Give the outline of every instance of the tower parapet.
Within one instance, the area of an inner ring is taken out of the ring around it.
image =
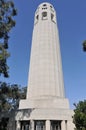
[[[50,4],[46,2],[47,3],[43,3],[39,5],[35,13],[34,23],[35,25],[39,22],[43,20],[47,20],[50,21],[50,20],[55,23],[56,23],[56,13],[54,7]]]

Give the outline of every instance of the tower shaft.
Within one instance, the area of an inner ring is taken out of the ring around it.
[[[56,15],[55,11],[53,7],[49,5],[46,6],[48,7],[38,7],[38,8],[35,14],[34,26],[32,42],[31,55],[30,61],[29,78],[28,89],[27,94],[27,98],[39,98],[48,96],[59,97],[64,97],[64,87],[62,69],[61,56],[60,52],[59,39],[58,30],[57,28]]]

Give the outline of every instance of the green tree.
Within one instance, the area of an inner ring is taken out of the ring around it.
[[[6,77],[10,76],[8,74],[8,70],[9,68],[7,64],[7,58],[10,56],[8,52],[8,47],[9,33],[13,27],[14,27],[16,23],[15,24],[15,20],[13,20],[13,17],[17,15],[17,11],[12,0],[0,0],[0,74],[3,74],[5,78]]]
[[[86,100],[82,101],[79,101],[79,103],[73,105],[75,106],[74,113],[75,113],[73,117],[73,121],[75,125],[76,129],[77,130],[86,130]]]
[[[11,114],[12,117],[12,113],[15,112],[19,105],[20,98],[21,99],[25,99],[26,97],[26,93],[27,89],[26,87],[22,87],[16,84],[13,84],[11,85],[4,82],[0,82],[0,130],[7,130],[7,125]]]
[[[0,82],[0,112],[7,111],[9,111],[17,109],[19,104],[20,99],[25,99],[26,97],[26,87],[22,87],[16,84],[13,84],[11,85],[4,82]]]

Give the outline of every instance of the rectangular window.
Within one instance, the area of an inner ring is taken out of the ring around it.
[[[37,15],[36,17],[37,21],[39,19],[39,15]]]
[[[55,15],[51,14],[51,20],[53,21],[54,16]]]
[[[42,12],[42,20],[46,20],[47,18],[47,12]]]
[[[56,23],[54,14],[51,13],[51,18],[52,22]]]

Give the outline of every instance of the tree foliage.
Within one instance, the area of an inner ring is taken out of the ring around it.
[[[0,130],[7,130],[7,126],[9,119],[10,118],[5,118],[3,117],[0,122]]]
[[[7,58],[9,57],[8,48],[9,33],[11,30],[15,25],[16,23],[14,19],[13,21],[13,17],[17,15],[17,11],[12,0],[0,0],[0,74],[3,74],[5,78],[6,77],[10,76],[8,74],[8,70],[9,68],[7,64]]]
[[[80,102],[78,104],[74,104],[75,108],[74,112],[75,112],[74,116],[73,117],[73,121],[76,127],[76,130],[86,130],[86,100],[82,101],[78,101]]]
[[[0,82],[0,130],[7,130],[7,126],[10,118],[11,115],[12,117],[12,112],[13,114],[16,110],[18,108],[20,99],[25,99],[26,97],[26,91],[27,91],[26,87],[22,87],[16,84],[13,84],[11,85],[4,82]]]
[[[0,112],[9,111],[13,110],[18,108],[20,98],[21,99],[25,99],[26,97],[26,87],[20,87],[19,85],[15,84],[11,85],[4,82],[0,82]]]

